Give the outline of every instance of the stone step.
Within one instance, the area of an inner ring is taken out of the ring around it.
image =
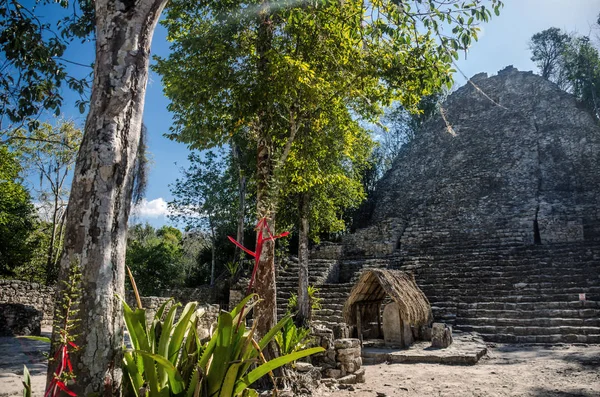
[[[483,333],[478,334],[485,340],[490,342],[507,343],[526,343],[547,344],[570,343],[596,344],[600,344],[600,335],[563,334],[553,335],[527,335],[523,336],[511,334],[493,333],[489,334]]]
[[[499,327],[500,326],[513,326],[526,327],[537,326],[550,327],[561,326],[584,327],[600,327],[600,318],[597,317],[593,318],[500,318],[478,317],[469,317],[461,316],[457,323],[474,326],[481,326],[490,325]]]
[[[543,327],[537,326],[500,326],[484,325],[480,326],[470,325],[465,325],[458,323],[453,327],[457,330],[465,332],[476,332],[480,334],[503,334],[519,336],[530,336],[553,335],[600,335],[600,327],[582,326],[584,327],[562,326]]]
[[[555,294],[548,296],[537,296],[533,295],[529,296],[525,295],[503,295],[501,294],[493,296],[489,295],[481,296],[477,296],[476,292],[470,295],[457,296],[455,295],[433,296],[426,291],[424,292],[431,304],[435,304],[439,302],[463,302],[467,303],[488,302],[501,302],[514,303],[527,302],[531,303],[540,302],[572,302],[577,300],[578,296],[571,294],[561,295],[563,294]],[[586,298],[596,301],[592,296],[586,296]]]

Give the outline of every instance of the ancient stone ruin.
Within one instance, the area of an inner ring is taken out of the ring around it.
[[[434,321],[449,324],[455,331],[476,331],[489,341],[540,343],[575,342],[600,344],[600,128],[590,113],[576,102],[574,97],[539,76],[509,67],[494,76],[477,75],[450,96],[443,106],[442,113],[426,124],[419,136],[403,148],[392,168],[380,182],[363,227],[345,238],[341,245],[328,244],[313,250],[310,265],[310,283],[319,287],[324,308],[315,314],[316,320],[333,329],[337,337],[351,337],[342,317],[343,305],[363,270],[371,268],[397,269],[414,273],[416,282],[431,302]],[[293,263],[278,276],[278,306],[283,314],[286,298],[297,289],[297,265]]]

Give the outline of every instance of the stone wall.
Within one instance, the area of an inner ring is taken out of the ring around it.
[[[312,335],[315,345],[323,347],[325,351],[311,356],[311,361],[314,366],[320,368],[323,377],[322,381],[326,384],[353,384],[365,382],[365,371],[362,367],[361,348],[360,340],[348,338],[340,339],[333,339],[333,333],[330,329],[316,327],[313,331]]]
[[[25,281],[0,279],[0,303],[16,303],[31,306],[43,313],[42,326],[47,326],[51,325],[52,321],[54,306],[54,288],[45,286],[37,283],[30,283]]]
[[[31,306],[43,313],[42,324],[43,327],[52,325],[52,321],[54,308],[54,299],[55,291],[54,287],[49,287],[36,283],[30,283],[25,281],[0,279],[0,303],[16,303]],[[216,303],[220,293],[219,288],[215,288],[207,286],[203,286],[198,288],[185,288],[174,290],[161,290],[156,297],[142,297],[142,304],[148,310],[147,314],[148,318],[153,318],[155,311],[166,301],[172,297],[177,301],[185,304],[192,301],[197,301],[203,305]],[[126,291],[126,301],[132,307],[136,306],[134,295],[132,291]],[[212,313],[214,309],[207,310]]]

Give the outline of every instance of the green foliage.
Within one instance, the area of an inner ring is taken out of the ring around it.
[[[320,310],[322,307],[322,298],[319,298],[317,295],[320,290],[312,285],[308,285],[308,292],[309,300],[311,307],[312,311]],[[292,293],[288,299],[287,308],[287,313],[295,313],[298,309],[298,303],[296,294]]]
[[[206,151],[201,153],[193,152],[188,157],[190,164],[188,169],[182,170],[183,178],[177,180],[171,190],[175,199],[168,203],[174,215],[169,216],[174,220],[184,222],[190,230],[196,229],[210,232],[227,224],[234,224],[237,210],[235,197],[236,193],[236,183],[232,173],[228,171],[227,160],[222,153],[216,153],[212,151]]]
[[[275,340],[279,348],[280,354],[286,355],[305,349],[311,341],[310,333],[310,329],[299,327],[296,326],[293,321],[287,321],[281,331],[275,335]]]
[[[500,1],[377,1],[365,8],[363,1],[321,1],[314,3],[291,2],[250,4],[238,1],[226,2],[212,0],[199,4],[181,0],[173,0],[163,23],[167,28],[172,51],[168,58],[158,58],[155,70],[162,75],[174,120],[169,137],[199,149],[217,147],[243,136],[254,142],[249,148],[264,148],[269,156],[260,153],[258,158],[268,160],[257,171],[258,217],[271,216],[280,201],[296,201],[297,194],[309,192],[311,199],[310,216],[312,237],[316,240],[322,231],[337,232],[345,229],[343,209],[357,206],[365,197],[359,176],[365,166],[373,143],[355,119],[376,120],[390,103],[398,100],[408,111],[416,111],[421,97],[438,92],[441,86],[451,84],[451,62],[477,38],[477,21],[486,21],[503,6]],[[282,213],[277,220],[287,224],[296,223],[293,214]]]
[[[571,38],[567,33],[563,33],[560,29],[553,27],[533,35],[529,44],[529,47],[532,53],[531,60],[536,63],[542,76],[547,79],[556,82],[562,89],[568,89],[568,81],[565,72],[564,56],[568,48],[571,44]]]
[[[254,328],[246,329],[244,317],[257,302],[256,296],[251,295],[245,299],[231,312],[222,312],[219,316],[218,323],[209,341],[201,344],[196,331],[198,316],[196,311],[197,303],[190,303],[186,305],[178,320],[174,321],[179,304],[175,304],[167,312],[165,303],[158,311],[150,327],[146,324],[144,308],[133,310],[124,302],[124,313],[126,325],[131,337],[133,349],[125,351],[123,366],[126,385],[123,394],[127,396],[139,396],[143,393],[147,396],[196,396],[203,395],[231,397],[236,396],[257,395],[248,388],[260,378],[281,366],[306,356],[322,351],[322,347],[303,350],[279,357],[268,362],[261,362],[261,351],[290,320],[287,316],[258,342],[254,342]],[[257,364],[255,368],[251,370],[253,364]],[[253,298],[255,303],[248,303]]]
[[[24,386],[23,395],[23,397],[32,397],[32,393],[31,378],[30,374],[26,366],[24,366],[23,369],[23,380],[22,382]]]
[[[21,168],[14,153],[10,152],[6,146],[0,145],[0,277],[14,277],[18,269],[26,266],[32,258],[32,254],[40,242],[33,232],[36,228],[37,222],[37,215],[28,192],[23,185],[19,175]]]
[[[83,114],[85,107],[84,92],[88,89],[89,83],[85,78],[77,78],[67,74],[68,61],[63,58],[67,45],[77,38],[85,38],[92,32],[94,19],[94,3],[88,0],[60,1],[39,1],[35,2],[8,0],[0,0],[0,57],[4,61],[0,74],[0,118],[9,123],[3,123],[3,137],[10,140],[10,132],[25,123],[31,132],[39,126],[38,118],[41,112],[50,111],[58,115],[63,101],[62,95],[65,86],[82,96],[76,103]],[[47,15],[59,16],[56,26],[45,19]]]
[[[185,255],[182,242],[182,233],[178,229],[168,226],[164,226],[157,230],[148,224],[144,225],[137,224],[131,227],[128,234],[126,257],[126,265],[129,266],[134,276],[141,284],[141,290],[144,295],[152,295],[161,290],[183,285],[186,277],[186,270],[184,266]]]
[[[531,39],[530,46],[532,53],[531,59],[536,63],[542,76],[554,82],[562,89],[571,93],[583,103],[590,110],[596,118],[600,120],[600,55],[598,50],[592,43],[589,37],[585,36],[570,35],[554,27],[535,34]]]
[[[231,279],[234,279],[242,268],[243,268],[243,265],[241,261],[230,261],[225,263],[225,266],[228,272]]]
[[[32,186],[38,206],[38,210],[45,222],[38,227],[38,232],[45,234],[44,242],[46,251],[44,258],[35,258],[43,261],[43,265],[37,265],[31,267],[44,267],[45,283],[52,284],[58,277],[58,266],[62,250],[67,201],[70,190],[70,178],[76,159],[83,134],[81,130],[77,128],[73,122],[59,121],[54,125],[43,123],[36,129],[30,132],[19,129],[13,135],[13,140],[11,145],[17,152],[26,172],[32,180],[35,177],[39,178],[39,183]]]

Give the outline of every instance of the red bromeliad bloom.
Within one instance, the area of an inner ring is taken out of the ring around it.
[[[259,262],[264,242],[272,240],[289,235],[289,232],[284,232],[278,235],[274,236],[271,234],[269,226],[266,218],[261,218],[256,225],[257,235],[256,251],[254,252],[248,249],[242,245],[230,236],[228,236],[229,240],[242,250],[250,255],[255,258],[255,262],[251,277],[250,282],[248,286],[247,293],[250,293],[255,277]],[[268,232],[269,236],[265,238],[263,234],[263,229],[266,228]]]
[[[228,236],[229,240],[249,255],[255,258],[255,262],[249,284],[247,290],[247,294],[249,294],[252,288],[255,277],[257,271],[264,242],[272,240],[289,235],[289,232],[284,232],[275,236],[271,234],[267,219],[263,217],[263,218],[259,220],[256,226],[257,236],[256,251],[254,252],[246,248],[230,236]],[[244,313],[244,308],[243,308],[236,327],[238,328]],[[264,237],[263,230],[265,227],[268,232],[268,237]]]
[[[62,379],[62,376],[65,372],[72,373],[73,369],[69,354],[68,346],[70,346],[74,349],[78,349],[78,347],[75,343],[68,341],[59,348],[55,354],[54,358],[58,365],[57,369],[54,376],[45,392],[44,397],[52,397],[57,396],[60,390],[61,390],[70,396],[76,396],[76,394],[68,388]]]

